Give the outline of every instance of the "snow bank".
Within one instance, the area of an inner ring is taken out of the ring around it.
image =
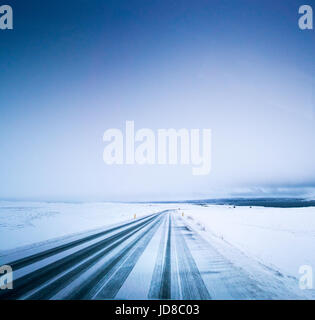
[[[196,226],[204,235],[215,236],[228,242],[242,251],[247,255],[255,258],[264,264],[272,267],[284,273],[299,278],[300,274],[298,272],[301,265],[310,265],[315,269],[315,207],[303,208],[281,208],[247,207],[217,206],[213,205],[206,207],[194,205],[185,205],[183,208],[187,221],[193,221]]]

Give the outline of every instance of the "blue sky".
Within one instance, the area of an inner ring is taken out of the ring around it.
[[[167,199],[209,197],[240,190],[278,194],[279,190],[292,190],[293,194],[309,192],[315,185],[315,125],[315,31],[301,31],[298,27],[298,7],[308,1],[180,1],[119,1],[83,1],[6,1],[14,10],[14,31],[0,31],[0,150],[0,198],[129,200],[148,199]],[[192,177],[190,167],[156,166],[105,166],[102,157],[104,146],[102,139],[104,131],[109,128],[123,128],[126,120],[134,120],[137,128],[211,128],[213,133],[212,170],[210,176]]]

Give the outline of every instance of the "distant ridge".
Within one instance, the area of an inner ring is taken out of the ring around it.
[[[221,199],[209,199],[197,200],[175,201],[157,201],[152,203],[189,203],[199,205],[223,205],[244,206],[257,206],[266,207],[289,208],[315,207],[315,200],[310,200],[298,198],[223,198]]]

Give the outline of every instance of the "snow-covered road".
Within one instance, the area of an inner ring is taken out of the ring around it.
[[[50,243],[48,247],[39,247],[28,253],[13,253],[1,257],[1,264],[9,264],[14,269],[14,290],[0,291],[0,299],[302,299],[307,297],[302,290],[299,291],[293,280],[283,279],[283,275],[254,261],[248,264],[250,270],[245,269],[236,264],[225,254],[224,247],[201,237],[182,215],[180,211],[173,209],[152,214],[121,224],[63,239]]]

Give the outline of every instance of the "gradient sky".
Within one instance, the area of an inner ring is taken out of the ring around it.
[[[141,0],[11,1],[7,0],[14,10],[14,31],[0,31],[0,198],[24,198],[54,200],[130,200],[212,197],[232,192],[277,194],[282,192],[294,195],[312,191],[315,186],[315,30],[298,30],[298,7],[314,1],[224,0]],[[192,176],[190,166],[106,166],[102,157],[105,144],[102,139],[104,131],[110,128],[124,128],[125,120],[134,120],[136,128],[188,128],[211,128],[213,133],[212,172],[207,176]]]

